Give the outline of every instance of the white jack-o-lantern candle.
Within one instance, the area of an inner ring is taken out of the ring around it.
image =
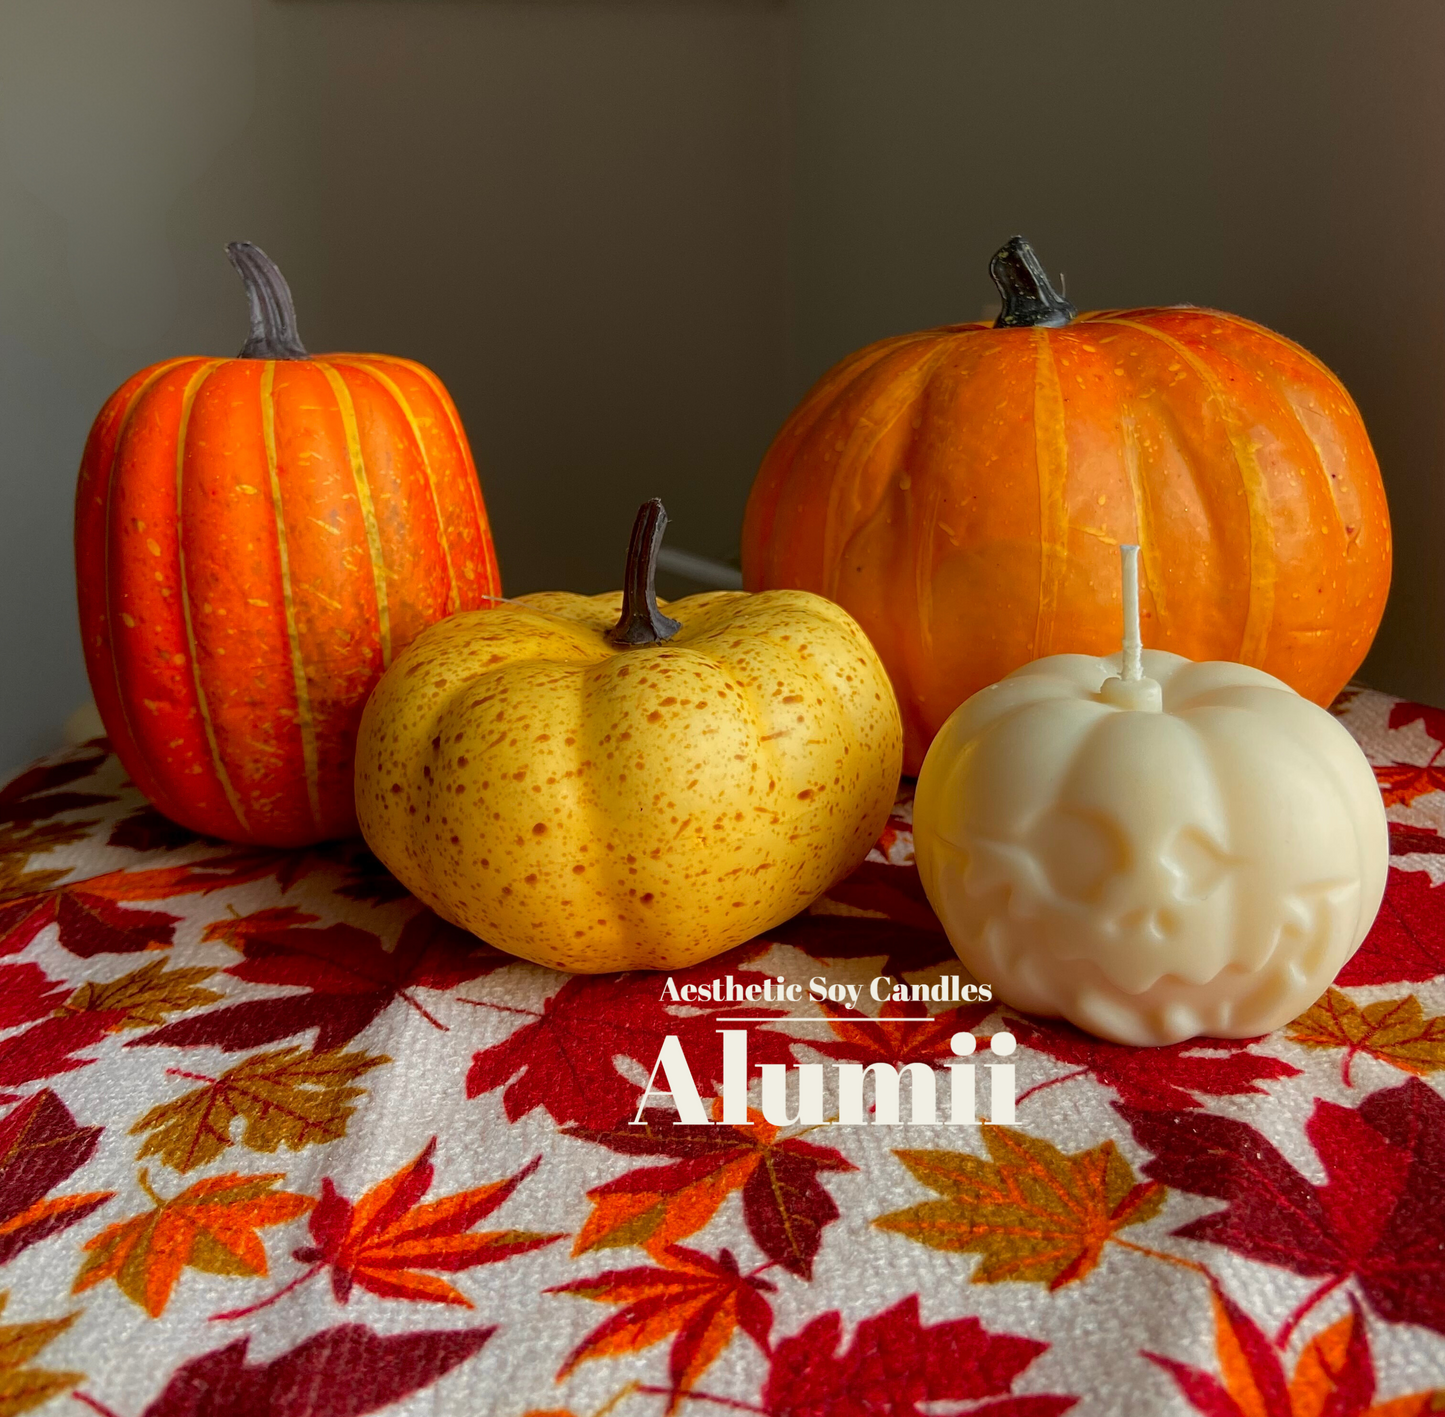
[[[1055,655],[1032,662],[967,700],[942,727],[928,753],[917,784],[913,829],[922,883],[963,964],[1001,1000],[1025,1012],[1061,1016],[1103,1038],[1131,1044],[1164,1045],[1194,1036],[1249,1037],[1280,1027],[1315,1002],[1362,941],[1380,905],[1388,868],[1388,833],[1380,794],[1368,761],[1340,722],[1271,675],[1234,662],[1199,662],[1139,647],[1135,548],[1125,548],[1125,649],[1119,656]]]

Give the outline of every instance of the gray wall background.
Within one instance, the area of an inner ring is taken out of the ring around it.
[[[1445,446],[1445,8],[1435,0],[1091,0],[992,5],[966,0],[125,0],[4,0],[0,29],[0,772],[57,743],[62,720],[88,697],[76,634],[69,535],[75,468],[91,417],[131,370],[170,353],[229,353],[244,339],[244,301],[220,248],[238,236],[260,242],[288,271],[309,347],[388,349],[429,363],[452,388],[478,455],[508,590],[613,585],[633,510],[646,494],[666,498],[679,547],[729,556],[752,475],[773,431],[814,377],[849,349],[884,334],[975,316],[991,295],[985,260],[1004,236],[1025,231],[1082,307],[1190,301],[1236,310],[1299,339],[1339,371],[1362,407],[1385,471],[1397,536],[1396,587],[1365,678],[1392,691],[1445,703],[1445,579],[1436,542]]]

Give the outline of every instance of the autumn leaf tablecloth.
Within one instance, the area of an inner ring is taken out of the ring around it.
[[[659,1106],[629,1125],[665,1037],[678,1036],[705,1099],[721,1081],[720,1021],[737,1005],[673,1003],[654,974],[569,978],[506,957],[424,912],[356,842],[301,853],[243,849],[193,837],[148,809],[100,742],[48,759],[0,789],[0,1411],[159,1417],[348,1417],[362,1413],[767,1413],[779,1417],[1202,1413],[1212,1417],[1397,1417],[1445,1410],[1445,888],[1445,713],[1356,689],[1336,709],[1374,762],[1391,818],[1393,869],[1377,927],[1323,1001],[1283,1031],[1259,1040],[1128,1050],[986,1003],[749,1006],[751,1063],[948,1062],[954,1032],[1014,1034],[1018,1103],[1013,1126],[679,1125]],[[807,914],[686,978],[930,982],[958,968],[917,883],[906,793],[871,860]]]

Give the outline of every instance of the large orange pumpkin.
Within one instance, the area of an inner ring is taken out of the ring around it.
[[[745,587],[807,589],[839,602],[868,632],[891,674],[905,723],[905,770],[916,773],[935,731],[963,699],[1032,659],[1059,652],[1108,653],[1119,647],[1118,543],[1140,542],[1144,644],[1199,659],[1237,660],[1267,670],[1318,703],[1328,704],[1361,663],[1382,617],[1390,577],[1391,535],[1378,466],[1358,411],[1338,379],[1302,347],[1245,319],[1193,306],[1077,313],[1052,288],[1028,244],[1015,237],[990,265],[1005,304],[996,324],[960,324],[882,340],[850,356],[826,373],[787,421],[762,462],[746,511],[742,549]]]
[[[482,608],[500,593],[499,575],[475,467],[453,403],[435,375],[413,361],[373,354],[309,356],[297,337],[290,293],[280,273],[255,246],[239,242],[227,249],[248,287],[252,335],[238,359],[183,357],[158,363],[132,376],[106,403],[91,430],[79,475],[75,538],[80,618],[87,669],[103,723],[123,766],[157,808],[190,828],[229,840],[291,846],[354,834],[353,755],[361,708],[384,667],[427,625],[454,611]]]

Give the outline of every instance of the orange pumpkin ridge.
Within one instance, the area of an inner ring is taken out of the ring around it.
[[[953,325],[878,341],[826,372],[781,429],[761,464],[746,510],[742,542],[745,587],[807,589],[838,601],[865,628],[890,672],[905,722],[905,770],[915,774],[938,726],[963,699],[1032,659],[1060,652],[1102,654],[1117,646],[1120,613],[1116,546],[1140,542],[1145,644],[1198,659],[1242,660],[1274,674],[1317,703],[1328,704],[1362,662],[1383,614],[1390,576],[1390,526],[1378,466],[1358,411],[1338,379],[1300,346],[1243,318],[1188,306],[1076,313],[1052,289],[1027,244],[1015,237],[991,267],[1006,301],[998,323]]]
[[[352,763],[361,708],[385,665],[426,626],[454,611],[489,607],[501,590],[485,507],[461,423],[439,379],[411,361],[364,354],[309,356],[298,341],[286,283],[257,249],[240,244],[230,249],[252,300],[252,336],[239,359],[173,359],[139,372],[118,389],[95,420],[82,462],[76,509],[76,557],[83,644],[97,706],[122,765],[163,813],[203,834],[270,845],[298,845],[356,833]]]

